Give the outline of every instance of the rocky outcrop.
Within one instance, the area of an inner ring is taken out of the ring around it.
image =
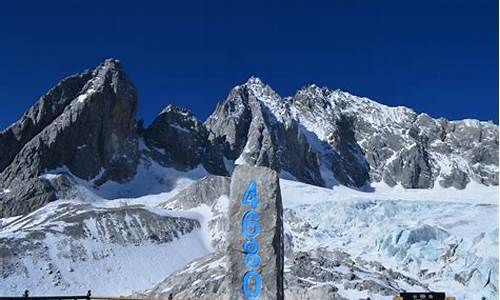
[[[210,175],[195,182],[162,204],[161,207],[167,207],[173,209],[189,210],[200,206],[201,205],[213,206],[220,197],[224,196],[229,197],[230,185],[231,179],[229,177]]]
[[[384,170],[384,181],[390,185],[393,186],[399,183],[406,188],[427,188],[432,187],[435,179],[430,162],[429,154],[427,152],[421,144],[416,144],[407,149],[402,149],[394,159],[387,164],[387,166]]]
[[[211,139],[221,141],[224,146],[224,157],[237,163],[270,167],[279,171],[286,177],[291,176],[300,181],[312,184],[329,187],[339,184],[360,188],[372,182],[382,181],[391,186],[399,184],[406,188],[432,188],[436,182],[442,186],[463,189],[472,180],[487,185],[498,185],[498,126],[490,122],[482,122],[475,120],[451,121],[444,119],[434,119],[426,114],[418,114],[406,107],[389,107],[366,98],[357,97],[342,91],[310,85],[298,91],[293,97],[283,99],[259,79],[252,77],[245,84],[235,87],[224,102],[218,104],[217,108],[205,123],[211,134]]]
[[[254,237],[259,246],[258,253],[260,260],[259,265],[255,271],[259,273],[262,279],[262,288],[259,299],[283,299],[283,278],[284,256],[282,207],[278,176],[276,172],[268,168],[245,166],[238,166],[233,173],[229,186],[229,177],[209,176],[190,186],[159,206],[170,209],[189,209],[206,205],[210,207],[212,214],[211,220],[207,220],[210,238],[215,250],[213,254],[194,262],[185,269],[167,278],[144,294],[165,297],[171,296],[175,299],[193,298],[206,299],[242,299],[242,287],[243,277],[248,271],[245,264],[245,254],[242,248],[245,241],[242,234],[242,223],[243,215],[253,208],[240,204],[253,181],[256,185],[256,194],[259,199],[259,203],[254,209],[259,215],[260,234]],[[217,231],[220,235],[213,235]],[[226,208],[222,203],[226,202]]]
[[[149,127],[145,129],[143,134],[145,142],[150,150],[149,154],[151,157],[165,166],[173,167],[180,170],[190,170],[202,164],[209,173],[223,175],[227,175],[219,145],[208,140],[208,131],[203,124],[194,116],[190,110],[176,107],[168,105],[157,117]]]
[[[64,79],[35,103],[21,119],[0,133],[0,216],[23,215],[60,197],[59,189],[40,176],[49,170],[63,168],[80,178],[99,186],[109,180],[123,182],[134,176],[141,155],[145,155],[164,166],[186,171],[202,166],[209,174],[228,176],[237,164],[269,167],[277,171],[282,177],[320,186],[332,187],[339,184],[368,190],[371,183],[381,181],[391,186],[400,185],[406,188],[431,188],[438,184],[443,187],[465,188],[472,181],[487,185],[498,185],[498,126],[492,123],[473,120],[451,121],[444,119],[434,119],[425,114],[418,114],[406,107],[388,107],[366,98],[357,97],[341,91],[310,85],[299,90],[293,97],[282,98],[260,79],[252,77],[247,82],[232,89],[226,100],[218,104],[213,114],[203,124],[189,110],[168,105],[157,117],[150,126],[144,129],[136,124],[137,93],[118,60],[109,59],[92,71],[87,71]],[[145,146],[139,148],[138,135],[144,140]]]
[[[429,290],[427,286],[410,277],[404,275],[373,261],[353,260],[347,252],[337,251],[329,251],[320,248],[309,252],[292,252],[285,263],[284,282],[285,299],[303,300],[312,299],[347,300],[353,294],[359,293],[372,296],[393,296],[405,291],[406,287],[411,286],[415,289]],[[227,279],[226,258],[222,253],[217,252],[193,262],[183,269],[166,278],[151,289],[139,295],[143,296],[179,299],[193,298],[198,299],[230,299],[230,291],[225,283]]]
[[[52,185],[39,176],[48,170],[64,167],[80,178],[87,180],[94,180],[95,185],[99,185],[109,180],[123,182],[135,174],[139,156],[135,117],[137,110],[137,92],[127,77],[119,61],[110,58],[93,71],[65,79],[46,95],[17,122],[3,132],[1,149],[6,145],[15,145],[1,151],[8,154],[1,164],[9,164],[0,172],[0,186],[5,190],[0,195],[0,216],[9,216],[27,213],[56,198],[56,191]]]
[[[353,260],[348,253],[340,251],[329,251],[319,248],[309,252],[298,251],[290,254],[287,271],[285,274],[287,299],[349,299],[349,290],[359,291],[368,296],[376,295],[393,296],[405,291],[405,286],[427,290],[426,286],[411,278],[387,268],[376,262],[360,260]]]
[[[4,170],[11,162],[24,145],[56,119],[63,111],[80,93],[85,84],[92,78],[92,72],[88,71],[64,79],[42,97],[30,108],[25,113],[18,121],[11,125],[6,129],[0,132],[0,172]]]
[[[218,104],[214,113],[209,117],[205,123],[211,134],[209,140],[223,144],[224,157],[238,164],[244,164],[269,167],[278,171],[284,171],[301,181],[323,186],[324,182],[320,174],[318,153],[314,152],[298,122],[292,119],[287,109],[287,103],[280,98],[272,89],[257,78],[252,77],[246,84],[234,88],[224,102]],[[268,105],[277,105],[276,109],[286,115],[275,115]]]

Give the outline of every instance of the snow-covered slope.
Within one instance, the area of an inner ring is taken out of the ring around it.
[[[204,218],[202,214],[194,212],[185,213],[156,208],[157,204],[165,201],[206,173],[202,168],[187,173],[161,167],[156,163],[143,159],[136,176],[127,185],[109,182],[99,188],[74,176],[65,168],[54,170],[41,176],[53,183],[66,179],[69,184],[66,199],[55,201],[25,216],[0,219],[0,240],[1,266],[0,295],[21,295],[27,288],[32,295],[63,294],[81,294],[91,289],[95,295],[127,295],[150,287],[168,274],[182,268],[192,260],[209,254],[212,250],[204,229]]]
[[[498,295],[498,188],[479,185],[470,185],[464,190],[437,188],[429,190],[399,190],[380,184],[372,185],[372,192],[364,192],[341,186],[329,189],[282,179],[281,186],[284,209],[285,247],[285,287],[289,299],[299,299],[333,297],[337,299],[356,299],[369,297],[373,299],[390,299],[400,291],[443,291],[460,299],[477,299],[483,296],[487,299],[495,299]],[[143,294],[167,296],[172,293],[178,297],[218,297],[211,290],[219,290],[226,271],[224,267],[224,247],[214,247],[215,254],[193,262],[188,267],[169,276]],[[217,192],[202,192],[208,185],[214,190],[224,190],[224,184],[214,178],[201,181],[183,191],[162,206],[191,210],[195,207],[217,207],[223,197]],[[225,218],[213,213],[214,218],[207,222],[213,245],[224,245]]]

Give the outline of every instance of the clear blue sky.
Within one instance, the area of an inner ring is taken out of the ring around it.
[[[217,101],[224,100],[231,87],[254,75],[261,78],[283,96],[292,95],[299,88],[308,83],[342,89],[357,95],[369,97],[389,105],[405,105],[436,117],[443,116],[451,119],[474,118],[498,121],[498,0],[368,1],[344,0],[310,1],[63,1],[11,1],[2,3],[0,11],[0,127],[5,127],[15,120],[48,89],[65,76],[93,67],[108,57],[115,57],[121,60],[140,93],[140,117],[144,117],[147,124],[168,102],[191,108],[199,118],[205,119],[213,110]]]

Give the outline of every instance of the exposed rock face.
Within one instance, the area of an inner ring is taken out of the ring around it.
[[[188,210],[202,205],[213,206],[219,198],[223,196],[229,197],[231,178],[222,176],[209,175],[195,182],[182,191],[177,194],[161,205],[162,207],[174,209]]]
[[[168,105],[157,117],[149,127],[144,130],[144,140],[151,151],[150,155],[157,161],[166,166],[172,166],[180,170],[189,170],[194,168],[201,164],[212,174],[227,175],[222,158],[222,152],[218,151],[218,146],[208,140],[208,132],[204,125],[194,116],[190,110],[176,107]]]
[[[191,263],[183,269],[174,273],[166,278],[149,290],[137,295],[143,297],[150,297],[167,298],[171,297],[176,300],[189,299],[198,299],[229,300],[230,296],[229,288],[225,281],[227,273],[227,265],[226,258],[221,251],[206,256]]]
[[[388,107],[366,98],[357,97],[344,92],[310,85],[298,91],[293,97],[282,98],[260,79],[253,77],[243,84],[232,89],[227,98],[203,124],[188,110],[167,105],[149,127],[139,132],[147,146],[139,153],[135,115],[137,110],[137,93],[118,60],[109,59],[93,71],[88,71],[64,79],[39,100],[21,119],[0,133],[0,216],[9,216],[27,213],[59,197],[59,189],[39,176],[48,170],[65,167],[75,175],[99,185],[109,180],[124,182],[135,174],[140,155],[144,154],[163,165],[183,171],[202,166],[211,174],[230,175],[235,163],[269,167],[279,172],[281,176],[316,185],[330,187],[340,184],[363,189],[370,183],[382,181],[391,186],[400,185],[406,188],[432,188],[436,183],[444,187],[464,188],[473,181],[486,185],[498,185],[498,125],[474,120],[450,121],[443,119],[435,119],[404,107]]]
[[[429,290],[426,286],[411,278],[387,268],[376,262],[371,262],[360,260],[354,261],[347,253],[340,251],[329,251],[320,248],[310,252],[292,252],[289,259],[290,261],[288,270],[285,274],[286,286],[286,299],[347,299],[339,294],[339,289],[361,291],[366,295],[377,295],[392,296],[404,291],[404,286],[409,285],[415,288],[418,287],[424,290]]]
[[[65,79],[46,95],[17,122],[2,132],[1,150],[6,145],[15,145],[0,151],[7,154],[1,163],[5,165],[0,174],[0,185],[9,192],[0,194],[0,216],[9,216],[27,213],[56,198],[56,190],[42,178],[37,177],[48,170],[66,166],[74,175],[86,180],[98,177],[94,183],[98,185],[108,180],[123,182],[135,174],[139,156],[135,117],[137,109],[137,93],[117,60],[109,59],[92,71]]]
[[[0,167],[0,171],[4,170],[12,161],[16,155],[26,143],[39,133],[56,118],[61,114],[68,104],[76,98],[80,93],[85,84],[92,78],[92,72],[85,72],[80,74],[71,76],[63,80],[50,90],[43,96],[16,122],[0,133]]]
[[[405,187],[414,188],[428,188],[433,186],[433,182],[434,180],[431,166],[429,156],[423,146],[415,143],[410,149],[405,149],[400,155],[390,162],[385,170],[384,176],[385,182],[391,185],[397,184],[399,179],[401,184]]]
[[[434,119],[425,114],[418,114],[406,107],[388,107],[366,98],[360,98],[338,90],[332,90],[311,85],[299,90],[295,96],[283,99],[257,78],[251,78],[248,82],[233,89],[226,100],[218,105],[216,111],[207,119],[206,126],[211,131],[211,140],[219,140],[224,143],[224,156],[241,164],[268,166],[279,171],[284,171],[303,182],[330,187],[338,183],[359,188],[371,182],[383,181],[391,186],[399,184],[406,188],[432,188],[436,181],[442,186],[463,189],[472,180],[487,185],[498,185],[498,126],[490,122],[482,122],[475,120],[451,121],[444,119]]]
[[[269,86],[265,85],[257,78],[251,78],[246,84],[233,88],[225,102],[218,105],[215,111],[208,119],[205,124],[211,133],[210,140],[219,142],[223,144],[225,157],[230,160],[236,160],[236,163],[270,167],[278,171],[286,171],[301,181],[323,186],[324,182],[321,177],[319,167],[319,156],[313,150],[301,128],[301,124],[294,120],[287,109],[288,104],[279,97]],[[286,115],[278,118],[267,105],[276,105],[276,109]]]

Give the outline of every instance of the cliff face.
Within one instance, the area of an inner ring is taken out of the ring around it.
[[[299,90],[295,96],[283,99],[258,78],[251,78],[248,82],[233,89],[226,100],[218,105],[216,110],[205,123],[211,134],[211,139],[221,141],[224,148],[224,156],[239,163],[270,167],[287,173],[299,181],[329,187],[338,184],[361,188],[372,182],[382,181],[391,186],[399,184],[406,188],[433,188],[436,181],[440,186],[462,189],[473,180],[485,185],[498,185],[498,125],[474,120],[450,121],[443,119],[434,119],[425,114],[418,114],[406,107],[388,107],[366,98],[360,98],[338,90],[334,91],[312,85]]]
[[[5,154],[1,160],[0,186],[9,192],[0,194],[0,215],[5,216],[23,214],[32,211],[56,198],[57,189],[41,176],[45,171],[65,167],[72,173],[85,180],[94,180],[96,186],[110,180],[123,182],[135,174],[139,156],[135,117],[137,110],[137,94],[119,62],[111,59],[106,61],[93,71],[70,77],[62,81],[44,96],[18,121],[2,132],[0,152]]]
[[[345,92],[310,85],[301,89],[292,97],[282,98],[260,79],[253,77],[243,84],[233,88],[225,101],[219,103],[211,116],[203,123],[187,109],[168,105],[147,128],[138,128],[135,117],[138,105],[137,93],[118,60],[109,59],[92,71],[88,71],[64,79],[32,106],[21,119],[0,133],[0,217],[24,214],[58,198],[58,187],[41,177],[48,170],[65,168],[73,174],[98,186],[108,181],[124,182],[134,176],[141,154],[164,166],[186,171],[202,166],[210,174],[229,175],[236,164],[243,164],[269,167],[279,172],[280,176],[319,186],[332,187],[339,184],[368,190],[371,183],[382,181],[390,186],[400,185],[406,188],[432,188],[436,185],[463,189],[472,181],[485,185],[498,185],[498,125],[474,120],[450,121],[443,119],[434,119],[425,114],[418,114],[406,107],[388,107],[366,98],[357,97]],[[144,147],[138,149],[142,138]]]
[[[224,166],[222,153],[219,149],[217,144],[208,139],[209,133],[205,126],[194,116],[190,110],[169,105],[162,110],[162,111],[155,119],[151,125],[143,131],[143,135],[145,143],[149,149],[147,154],[163,165],[174,167],[179,170],[189,170],[194,168],[201,164],[209,173],[220,175],[228,175]]]

